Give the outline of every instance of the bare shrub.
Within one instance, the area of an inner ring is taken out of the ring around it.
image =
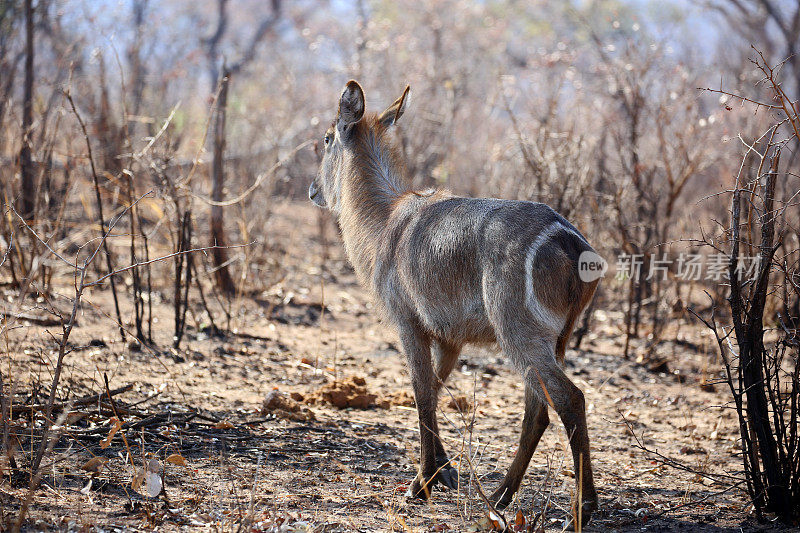
[[[748,492],[760,519],[765,512],[773,513],[789,524],[796,524],[800,517],[800,444],[797,421],[800,413],[800,342],[797,337],[800,318],[796,304],[800,295],[800,252],[793,234],[796,224],[791,212],[796,203],[797,191],[794,187],[782,190],[777,183],[794,181],[795,175],[781,163],[782,151],[797,139],[800,126],[797,103],[783,89],[776,71],[759,52],[754,63],[763,74],[771,103],[763,104],[777,120],[763,135],[747,146],[748,154],[756,156],[758,164],[751,169],[744,166],[731,191],[730,220],[725,232],[722,250],[727,256],[730,291],[728,298],[729,323],[717,323],[717,317],[701,318],[714,332],[725,366],[727,382],[738,417],[744,469]],[[757,253],[757,269],[751,274],[747,273],[742,259]]]

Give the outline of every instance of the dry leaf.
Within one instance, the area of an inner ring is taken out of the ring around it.
[[[156,459],[149,459],[146,469],[138,469],[136,474],[131,482],[132,488],[141,495],[156,498],[161,492],[163,488],[163,483],[160,475],[161,465]]]
[[[224,420],[219,422],[214,425],[214,429],[230,429],[234,428],[234,425],[228,421]]]
[[[143,484],[145,477],[145,473],[143,469],[139,468],[134,476],[131,481],[131,485],[134,491],[139,492]]]
[[[153,497],[157,497],[161,492],[163,487],[162,480],[160,475],[155,473],[148,473],[146,476],[146,495]]]
[[[502,531],[503,527],[501,526],[501,522],[503,522],[502,518],[493,512],[491,510],[488,517],[493,530]]]
[[[68,413],[67,418],[64,425],[74,425],[79,421],[87,416],[87,413],[83,412],[73,411]]]
[[[179,466],[187,466],[187,463],[184,457],[178,453],[175,453],[170,455],[166,458],[166,462]]]
[[[517,510],[517,512],[515,518],[515,525],[519,528],[524,527],[525,525],[525,518],[521,510]]]
[[[83,465],[82,465],[81,469],[88,472],[95,473],[99,472],[102,467],[108,462],[107,458],[99,456],[95,456],[90,459]]]
[[[112,426],[108,434],[105,439],[100,442],[100,448],[105,449],[109,447],[113,438],[117,432],[121,429],[122,424],[120,420],[113,416],[110,420]]]
[[[134,490],[143,496],[156,497],[160,494],[163,487],[160,475],[155,473],[149,472],[145,473],[141,469],[132,480],[131,485]]]
[[[146,469],[148,473],[160,473],[162,470],[162,466],[158,460],[152,457],[147,463]]]

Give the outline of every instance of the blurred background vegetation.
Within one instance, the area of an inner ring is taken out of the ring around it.
[[[350,77],[361,81],[372,109],[382,108],[410,83],[414,98],[399,137],[412,179],[419,186],[445,186],[457,193],[548,202],[582,229],[612,265],[620,253],[640,257],[645,274],[656,258],[697,251],[694,240],[713,235],[729,204],[714,195],[730,187],[738,174],[759,164],[746,148],[775,121],[774,108],[757,104],[774,98],[753,61],[759,51],[770,65],[780,65],[779,76],[788,94],[796,94],[800,81],[800,64],[795,53],[800,39],[800,8],[795,2],[775,0],[509,2],[505,1],[427,0],[420,2],[239,0],[175,1],[3,0],[0,8],[0,200],[6,207],[0,225],[6,259],[1,276],[14,286],[30,278],[36,291],[47,293],[56,259],[42,255],[42,242],[19,230],[17,216],[28,221],[54,249],[73,252],[88,240],[92,220],[126,229],[133,239],[109,238],[110,251],[132,256],[109,263],[108,268],[135,263],[150,255],[149,245],[180,252],[200,244],[249,245],[213,254],[210,273],[223,293],[264,291],[281,267],[270,248],[269,221],[276,198],[302,200],[318,163],[310,142],[318,140],[333,117],[340,88]],[[666,319],[703,296],[696,283],[678,283],[674,264],[667,275],[608,283],[599,298],[625,313],[626,336],[659,340]],[[724,285],[700,282],[719,301]],[[781,162],[787,170],[798,167],[795,151]],[[794,176],[779,185],[790,194],[797,186]],[[134,293],[142,292],[134,267]]]

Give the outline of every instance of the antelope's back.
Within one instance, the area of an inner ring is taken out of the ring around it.
[[[440,193],[429,196],[407,195],[397,204],[377,256],[374,282],[376,291],[390,314],[400,314],[404,320],[412,313],[424,327],[438,336],[471,342],[494,341],[494,331],[487,317],[487,306],[496,301],[525,303],[531,283],[538,288],[544,304],[559,307],[558,299],[577,288],[577,260],[581,252],[591,248],[578,230],[548,206],[538,203],[503,200],[442,197]],[[535,248],[535,257],[531,260],[530,251]]]

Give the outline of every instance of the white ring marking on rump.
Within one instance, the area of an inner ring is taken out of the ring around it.
[[[561,332],[566,322],[566,317],[560,315],[548,308],[541,302],[536,293],[533,276],[533,264],[539,249],[559,231],[564,230],[569,232],[569,228],[564,227],[560,222],[555,221],[541,231],[528,250],[525,261],[526,305],[537,321],[557,334]]]

